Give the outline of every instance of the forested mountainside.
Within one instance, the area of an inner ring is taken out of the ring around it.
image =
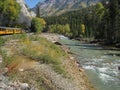
[[[39,14],[39,16],[46,16],[59,15],[67,11],[77,10],[81,8],[85,8],[89,6],[94,5],[100,1],[103,1],[101,0],[45,0],[44,2],[40,2],[36,5],[37,6],[32,9],[35,13]]]
[[[45,17],[45,19],[47,23],[48,27],[47,27],[49,32],[61,33],[68,36],[75,38],[93,38],[98,40],[98,39],[103,41],[107,43],[105,44],[120,43],[120,12],[119,14],[120,8],[120,4],[119,0],[111,0],[108,2],[109,1],[105,1],[101,3],[97,3],[97,5],[91,6],[87,7],[89,8],[84,8],[77,11],[71,11],[63,14],[59,16]]]

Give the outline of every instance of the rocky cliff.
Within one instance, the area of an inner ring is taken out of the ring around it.
[[[84,8],[88,6],[94,5],[98,2],[103,0],[45,0],[44,2],[40,2],[36,5],[37,6],[32,9],[33,11],[41,16],[47,16],[58,15],[63,13],[67,11],[76,10],[82,8]]]
[[[26,25],[30,26],[31,18],[36,16],[36,14],[32,11],[29,10],[26,5],[24,1],[25,0],[16,0],[20,5],[21,6],[21,10],[20,15],[18,21],[20,23],[26,24]]]

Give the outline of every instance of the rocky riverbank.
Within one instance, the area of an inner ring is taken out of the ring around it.
[[[69,50],[66,46],[62,45],[60,47],[68,54],[68,58],[65,60],[63,60],[63,64],[65,67],[70,76],[73,78],[73,81],[75,84],[76,85],[79,87],[79,90],[95,90],[95,89],[90,83],[86,75],[85,74],[84,70],[81,66],[80,68],[80,65],[77,61],[75,57],[74,57],[72,53],[71,55]],[[50,33],[46,34],[48,33],[45,33],[41,34],[41,36],[46,38],[52,42],[55,43],[55,42],[59,42],[59,40],[61,36],[62,35],[56,34],[48,34]]]
[[[68,54],[69,50],[68,48],[62,45],[58,47],[60,47],[66,52],[67,56],[67,57],[63,59],[59,59],[61,60],[61,64],[60,67],[63,67],[66,73],[67,73],[66,76],[63,76],[63,74],[60,74],[54,71],[51,64],[49,64],[41,63],[35,60],[33,60],[37,58],[32,58],[28,56],[25,56],[21,54],[21,48],[26,47],[24,46],[29,45],[34,46],[35,50],[39,51],[40,50],[44,48],[39,47],[42,42],[38,41],[39,37],[43,37],[48,39],[49,41],[54,43],[59,41],[58,40],[60,39],[61,35],[55,34],[40,34],[42,35],[38,35],[36,38],[32,38],[33,41],[29,41],[28,38],[27,39],[27,40],[21,43],[21,40],[17,39],[18,40],[14,40],[12,39],[7,41],[4,46],[0,47],[3,48],[1,49],[7,52],[7,54],[14,56],[13,60],[14,59],[15,59],[13,63],[8,66],[8,67],[4,69],[0,69],[0,90],[95,90],[93,86],[89,83],[89,81],[86,76],[83,69],[82,69],[76,61],[76,59],[70,54]],[[29,35],[23,37],[31,37],[32,34],[31,34]],[[2,58],[1,57],[0,62],[2,62]],[[34,33],[33,36],[35,37]],[[31,54],[32,55],[35,53]]]
[[[0,90],[33,90],[33,87],[31,87],[27,84],[29,83],[22,83],[19,81],[10,81],[7,75],[5,74],[8,72],[8,68],[2,68],[1,66],[2,62],[2,58],[0,55]]]

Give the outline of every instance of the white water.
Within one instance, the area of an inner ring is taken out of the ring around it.
[[[69,47],[72,52],[75,53],[78,59],[82,66],[86,71],[86,73],[88,76],[91,82],[95,87],[98,90],[120,90],[120,70],[119,72],[118,68],[120,65],[120,51],[110,50],[103,49],[103,48],[94,44],[83,44],[77,41],[73,41],[66,38],[61,38],[61,42]]]

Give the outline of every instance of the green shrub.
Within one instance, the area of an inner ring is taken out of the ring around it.
[[[66,77],[66,73],[64,69],[59,65],[53,65],[52,67],[54,70],[56,72],[63,75],[65,77]]]
[[[42,53],[44,54],[39,55],[38,60],[39,60],[43,63],[50,64],[56,64],[56,65],[60,64],[60,61],[59,60],[55,58],[55,59],[48,54],[46,53]]]
[[[3,60],[2,66],[5,67],[6,67],[12,63],[13,61],[13,57],[11,56],[12,57],[8,56],[7,55],[5,51],[1,51],[1,53]]]
[[[32,19],[31,26],[31,30],[32,32],[41,33],[43,29],[44,28],[46,23],[44,19],[35,17],[35,18]]]
[[[37,36],[37,35],[35,36],[30,36],[30,40],[33,41],[37,41],[41,38]]]
[[[18,39],[23,40],[23,41],[27,39],[27,34],[25,33],[21,34],[15,34],[11,36],[11,39]]]
[[[26,47],[27,48],[23,48],[21,51],[21,52],[23,55],[28,57],[32,59],[36,59],[37,57],[37,51],[33,50],[30,49],[30,47]]]
[[[0,36],[0,46],[1,46],[5,43],[5,39]]]
[[[60,49],[61,48],[56,45],[47,40],[48,39],[37,37],[39,36],[32,36],[28,39],[33,41],[37,41],[40,43],[37,45],[33,45],[33,43],[27,44],[26,47],[23,48],[21,52],[21,53],[29,58],[31,58],[31,59],[39,61],[39,62],[51,65],[54,70],[55,71],[60,74],[64,74],[62,75],[65,76],[65,72],[63,68],[61,66],[61,59],[65,58],[65,54],[66,56],[65,52]]]

